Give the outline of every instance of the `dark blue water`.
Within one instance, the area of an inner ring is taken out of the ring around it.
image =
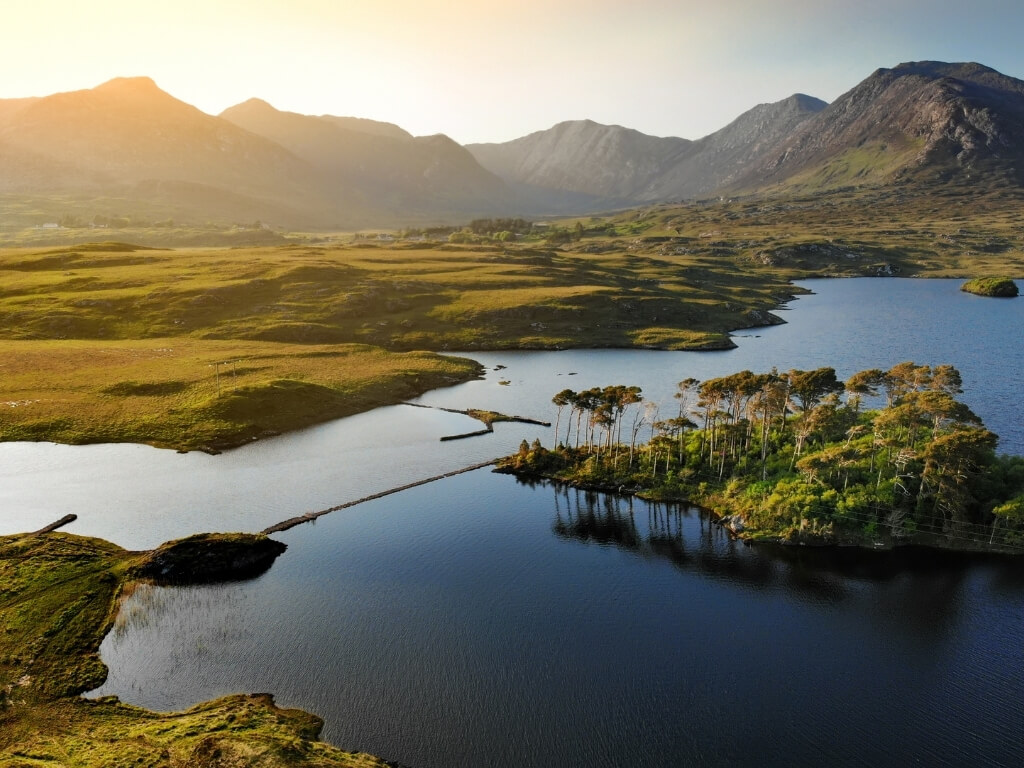
[[[417,766],[676,766],[681,765],[1024,766],[1021,714],[1024,700],[1024,566],[910,552],[822,557],[813,551],[747,547],[729,540],[695,511],[523,483],[479,470],[346,510],[280,535],[290,548],[266,575],[249,583],[185,589],[140,589],[101,650],[112,674],[101,692],[156,709],[179,709],[221,693],[272,690],[281,705],[302,707],[324,717],[329,741]],[[842,375],[904,361],[955,364],[964,375],[966,401],[999,433],[1004,451],[1024,452],[1017,382],[1024,369],[1024,301],[996,301],[961,294],[954,281],[814,281],[815,295],[794,301],[785,326],[741,332],[737,351],[706,354],[623,351],[475,354],[492,369],[485,380],[430,393],[421,400],[435,405],[488,408],[553,420],[552,393],[564,389],[633,382],[669,410],[676,381],[752,369],[835,366]],[[92,505],[77,525],[125,543],[183,534],[174,525],[250,527],[510,451],[523,437],[552,441],[550,430],[504,424],[490,437],[442,445],[435,440],[459,421],[417,420],[422,409],[396,408],[335,423],[221,457],[182,457],[156,451],[60,453],[28,483],[12,472],[0,491],[54,519],[43,495]],[[127,484],[112,511],[102,505],[112,471]],[[139,512],[157,504],[151,525]]]
[[[750,548],[730,540],[693,510],[536,485],[480,471],[361,506],[283,535],[291,548],[267,574],[253,583],[202,588],[153,590],[140,596],[102,649],[113,675],[104,690],[149,707],[173,710],[205,698],[242,690],[274,690],[279,703],[313,710],[326,718],[328,740],[419,766],[1024,765],[1024,743],[1018,717],[1024,689],[1024,574],[1019,567],[909,555],[815,559],[812,552]]]

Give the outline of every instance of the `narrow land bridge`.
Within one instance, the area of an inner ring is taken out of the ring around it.
[[[443,479],[472,471],[496,464],[499,459],[493,459],[463,468],[410,483],[383,491],[319,511],[306,513],[286,520],[266,528],[261,533],[268,534],[287,530],[296,526],[316,519],[324,515],[361,504],[373,500]]]

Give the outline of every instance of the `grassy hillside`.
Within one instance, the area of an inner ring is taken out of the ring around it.
[[[955,185],[864,187],[852,186],[830,192],[712,200],[684,205],[661,205],[582,222],[593,231],[607,226],[621,232],[627,225],[637,235],[630,244],[638,251],[707,260],[717,264],[731,262],[741,269],[793,279],[816,276],[885,275],[941,277],[1024,276],[1024,228],[1020,216],[1024,193],[993,189],[982,183],[972,186]]]

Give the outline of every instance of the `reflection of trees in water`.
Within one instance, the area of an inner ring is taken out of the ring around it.
[[[636,551],[643,546],[642,537],[633,515],[633,499],[587,491],[555,487],[555,502],[556,518],[553,524],[553,531],[561,537],[602,544],[613,544],[625,549]]]
[[[733,546],[725,532],[711,523],[706,514],[691,506],[679,504],[653,503],[628,496],[584,490],[562,485],[554,485],[555,519],[552,526],[554,533],[563,538],[616,546],[644,557],[667,559],[680,568],[691,568],[691,560],[710,553],[719,558]]]
[[[759,591],[781,589],[822,605],[848,601],[865,602],[864,611],[871,621],[896,622],[906,631],[932,636],[936,627],[946,622],[963,608],[964,584],[977,560],[958,554],[910,549],[878,552],[855,549],[792,547],[766,544],[750,546],[731,538],[707,513],[688,505],[650,502],[629,496],[585,490],[544,481],[520,481],[533,487],[548,487],[554,494],[555,517],[551,530],[561,538],[618,547],[643,558],[669,560],[677,569]],[[986,566],[996,578],[1005,570],[989,562]],[[874,583],[876,587],[866,593],[860,584]]]

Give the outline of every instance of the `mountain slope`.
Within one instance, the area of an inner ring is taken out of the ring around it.
[[[802,94],[752,108],[722,129],[696,141],[649,136],[634,130],[585,120],[565,122],[507,143],[460,146],[444,135],[414,137],[396,125],[359,118],[290,114],[254,98],[213,117],[163,92],[149,78],[118,78],[93,89],[35,98],[0,100],[0,191],[23,212],[20,219],[32,224],[70,213],[90,222],[95,215],[136,214],[143,220],[249,222],[257,218],[282,227],[322,229],[465,220],[480,215],[528,215],[575,214],[732,193],[808,193],[851,186],[916,185],[923,190],[954,181],[964,189],[1024,189],[1024,82],[975,63],[915,62],[878,70],[830,105]]]
[[[0,126],[6,123],[15,115],[23,110],[38,100],[38,98],[32,97],[27,98],[0,99]]]
[[[475,144],[468,147],[482,164],[506,180],[534,189],[591,195],[590,204],[598,197],[607,203],[632,204],[707,195],[726,184],[825,106],[824,102],[799,93],[775,104],[762,104],[748,111],[724,128],[696,142],[674,137],[658,138],[618,126],[607,126],[588,121],[567,122],[504,144]]]
[[[390,124],[329,116],[311,116],[277,110],[260,99],[252,99],[221,112],[221,118],[239,127],[273,141],[320,170],[329,184],[335,188],[357,187],[372,204],[393,213],[479,213],[508,210],[513,201],[511,193],[501,180],[481,167],[468,151],[445,136],[414,137]]]
[[[562,122],[551,128],[503,144],[471,144],[466,147],[482,165],[504,179],[523,185],[566,193],[578,193],[609,201],[628,202],[638,200],[654,178],[666,167],[676,163],[690,151],[693,142],[679,138],[659,138],[619,126],[602,125],[589,120]]]
[[[193,207],[189,204],[197,189],[220,190],[237,202],[230,206],[232,215],[238,212],[237,200],[250,200],[252,209],[279,216],[292,225],[321,221],[341,205],[359,207],[358,195],[326,197],[315,168],[278,145],[203,112],[162,92],[150,78],[117,78],[93,89],[58,94],[38,99],[11,112],[0,126],[0,165],[11,174],[7,187],[25,190],[85,189],[96,195],[145,197],[158,188],[161,201],[198,218],[222,214],[210,204],[217,194],[201,195],[203,204]]]
[[[976,63],[915,62],[878,70],[811,119],[759,163],[754,163],[736,179],[737,186],[756,189],[775,184],[825,188],[853,184],[966,179],[972,171],[985,171],[1020,185],[1024,163],[1024,83]]]
[[[211,116],[162,92],[150,78],[118,78],[91,90],[62,93],[40,99],[14,114],[0,131],[0,136],[8,145],[101,172],[112,180],[133,182],[150,178],[157,178],[221,184],[229,183],[272,188],[283,180],[299,183],[307,183],[309,169],[280,147]]]
[[[744,174],[750,165],[759,161],[782,141],[786,140],[807,121],[827,106],[826,102],[803,94],[795,94],[782,101],[757,105],[720,130],[694,142],[692,151],[678,163],[666,169],[644,192],[644,200],[664,200],[704,196],[726,186]]]
[[[397,125],[365,118],[328,115],[320,115],[321,119],[346,129],[359,132],[396,138],[412,138],[411,134]]]

